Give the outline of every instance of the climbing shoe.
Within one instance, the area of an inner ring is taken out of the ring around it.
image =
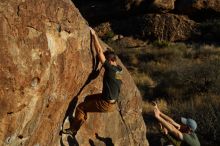
[[[67,128],[69,129],[65,129],[61,132],[64,134],[71,134],[69,135],[75,136],[77,133],[77,131],[71,128]]]

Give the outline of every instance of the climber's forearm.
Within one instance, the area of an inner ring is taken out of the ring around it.
[[[165,119],[160,116],[158,116],[156,117],[161,124],[166,128],[167,128],[167,130],[175,136],[175,137],[180,139],[182,137],[182,133],[169,122],[165,120]]]
[[[173,119],[161,112],[160,111],[160,116],[165,120],[167,121],[173,125],[178,129],[180,129],[180,124],[176,123]]]
[[[97,37],[95,34],[92,34],[94,45],[97,53],[102,64],[103,63],[104,63],[106,59],[103,52],[102,46],[101,46]]]

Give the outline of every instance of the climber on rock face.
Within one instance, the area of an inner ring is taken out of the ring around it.
[[[92,38],[92,42],[93,42],[100,61],[105,69],[103,80],[103,86],[102,93],[95,94],[87,96],[84,101],[78,105],[75,112],[75,116],[73,120],[73,124],[72,122],[70,128],[66,129],[65,128],[62,132],[65,134],[70,134],[74,136],[75,136],[77,132],[80,128],[82,124],[86,121],[88,112],[111,112],[115,110],[116,108],[116,104],[120,91],[120,87],[122,82],[121,80],[122,68],[118,65],[117,65],[115,52],[109,51],[108,51],[104,53],[102,47],[99,42],[98,38],[95,33],[95,32],[91,27],[90,30]]]

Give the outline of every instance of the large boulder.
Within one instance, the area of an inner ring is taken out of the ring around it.
[[[175,6],[175,0],[153,0],[152,2],[148,2],[146,5],[146,6],[149,5],[150,5],[149,11],[153,11],[153,10],[157,12],[167,12],[171,10],[174,10]]]
[[[93,47],[91,47],[91,41],[89,29],[87,23],[83,18],[70,0],[1,0],[0,5],[0,67],[0,145],[9,146],[47,146],[72,145],[76,143],[83,146],[93,142],[97,145],[103,145],[103,137],[110,141],[116,145],[148,145],[146,138],[146,131],[141,111],[141,97],[139,92],[127,70],[123,67],[124,71],[123,82],[119,103],[119,110],[112,113],[99,114],[90,113],[87,121],[80,130],[75,139],[73,139],[69,136],[59,136],[59,132],[68,114],[72,114],[75,105],[72,101],[82,102],[85,96],[90,94],[99,93],[102,88],[102,84],[103,68],[97,77],[93,76],[93,80],[89,80],[97,62]]]
[[[181,15],[177,15],[168,13],[166,14],[148,14],[138,19],[139,25],[141,27],[138,27],[140,32],[140,35],[145,38],[148,37],[160,40],[177,41],[181,41],[185,40],[192,39],[193,35],[196,34],[197,23],[192,20],[190,20],[187,16]]]

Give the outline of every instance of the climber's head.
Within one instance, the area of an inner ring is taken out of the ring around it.
[[[112,51],[106,51],[104,54],[106,58],[111,65],[113,65],[117,66],[116,59],[117,61],[115,53]]]

